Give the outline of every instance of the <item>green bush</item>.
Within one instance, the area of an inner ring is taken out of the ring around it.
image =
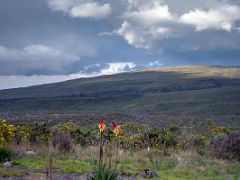
[[[25,125],[17,126],[15,132],[15,140],[16,144],[20,145],[23,139],[27,139],[31,144],[39,144],[39,143],[47,145],[49,143],[50,135],[50,129],[46,126],[48,125],[44,124],[34,123],[35,124],[31,124]]]
[[[73,138],[74,142],[74,143],[79,144],[83,147],[85,147],[91,145],[92,145],[93,141],[96,139],[94,135],[90,129],[82,128],[77,128],[77,129],[73,131],[70,133],[72,138]]]
[[[172,132],[166,129],[161,129],[161,130],[157,128],[152,128],[151,130],[147,132],[146,136],[148,140],[148,142],[150,146],[151,147],[159,149],[162,149],[164,154],[166,155],[169,154],[169,149],[171,148],[175,148],[178,142],[177,136]]]
[[[194,145],[198,153],[202,155],[205,154],[205,148],[207,147],[208,141],[207,137],[203,135],[199,134],[195,136],[194,139]]]
[[[12,159],[13,155],[13,153],[10,149],[6,148],[0,148],[0,162],[9,161]]]

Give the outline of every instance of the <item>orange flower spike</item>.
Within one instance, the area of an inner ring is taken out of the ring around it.
[[[100,133],[103,133],[105,131],[106,127],[106,126],[105,122],[102,118],[99,122],[98,126]]]
[[[113,131],[116,136],[118,136],[121,130],[120,129],[120,125],[116,123],[113,121],[112,120],[113,127],[114,125],[114,130]]]

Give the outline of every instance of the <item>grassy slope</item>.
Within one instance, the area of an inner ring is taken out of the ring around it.
[[[102,95],[108,96],[122,94],[129,94],[158,92],[179,91],[198,89],[211,88],[229,85],[240,85],[240,68],[238,67],[225,68],[221,67],[193,66],[183,66],[181,67],[166,67],[141,71],[126,73],[84,79],[84,78],[66,81],[61,83],[56,83],[38,86],[35,86],[24,88],[13,89],[0,91],[0,99],[13,98],[31,98],[65,96],[76,95],[87,96]]]
[[[240,113],[240,67],[217,67],[195,66],[184,66],[182,67],[166,67],[141,71],[99,77],[86,79],[79,79],[67,81],[60,83],[7,90],[0,91],[0,111],[2,116],[14,120],[43,120],[47,119],[53,121],[74,119],[83,123],[88,122],[94,122],[101,116],[107,116],[113,113],[120,113],[125,116],[117,116],[123,120],[134,120],[152,124],[155,123],[162,125],[170,122],[186,123],[194,120],[200,124],[199,119],[212,118],[221,122],[230,124],[239,125]],[[22,98],[17,101],[12,99]]]

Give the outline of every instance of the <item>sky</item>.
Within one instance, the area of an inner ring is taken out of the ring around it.
[[[0,89],[4,89],[56,82],[75,78],[96,76],[124,72],[134,70],[166,66],[189,65],[195,64],[233,66],[240,66],[240,0],[206,0],[202,1],[194,0],[88,0],[0,0]]]

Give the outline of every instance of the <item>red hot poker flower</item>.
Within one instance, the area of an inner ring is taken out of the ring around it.
[[[116,136],[118,136],[121,130],[120,129],[120,125],[116,123],[112,120],[112,123],[114,127],[114,130],[113,131]]]
[[[99,122],[98,127],[100,131],[100,133],[103,133],[104,132],[106,128],[105,122],[102,118]]]

